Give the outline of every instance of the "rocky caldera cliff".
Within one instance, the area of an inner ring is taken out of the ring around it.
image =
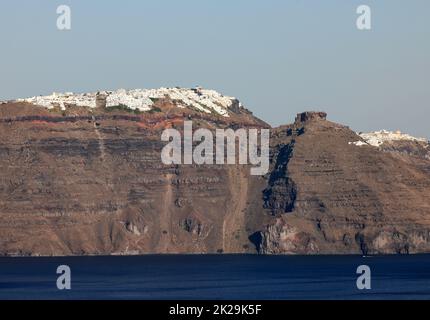
[[[430,252],[430,149],[428,142],[397,133],[382,132],[358,135],[347,127],[326,120],[323,112],[302,113],[293,124],[271,129],[270,170],[266,176],[251,176],[247,165],[163,165],[160,160],[160,150],[166,144],[159,139],[164,128],[181,128],[184,120],[193,120],[194,125],[207,128],[268,128],[267,124],[256,118],[234,98],[224,97],[215,91],[196,89],[172,89],[121,91],[82,95],[55,95],[3,103],[0,107],[0,255],[59,255],[169,253],[286,253],[297,254],[358,253],[362,254]]]

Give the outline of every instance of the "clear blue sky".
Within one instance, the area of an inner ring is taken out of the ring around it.
[[[314,109],[327,111],[331,120],[349,125],[356,130],[396,129],[430,138],[430,0],[363,0],[359,1],[337,0],[316,1],[312,0],[184,0],[124,1],[80,0],[1,0],[0,8],[0,100],[50,93],[54,91],[71,91],[82,92],[103,89],[172,86],[188,87],[198,85],[238,97],[255,114],[273,125],[291,122],[297,112]],[[61,4],[69,4],[72,10],[72,31],[58,31],[56,27],[56,7]],[[368,4],[372,10],[372,31],[360,31],[356,29],[356,9],[359,4]]]

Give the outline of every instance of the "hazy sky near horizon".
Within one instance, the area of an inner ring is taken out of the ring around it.
[[[348,125],[357,132],[381,129],[400,130],[419,136],[430,137],[430,0],[363,0],[359,1],[337,0],[316,1],[312,0],[162,0],[144,1],[60,0],[2,0],[0,4],[0,100],[67,91],[82,92],[122,88],[192,87],[198,85],[236,97],[257,116],[273,125],[291,123],[296,113],[306,110],[322,110],[327,112],[330,120]],[[366,3],[372,10],[372,31],[361,31],[356,28],[357,6]],[[70,5],[72,12],[72,30],[60,32],[56,26],[57,17],[56,8],[62,4]]]

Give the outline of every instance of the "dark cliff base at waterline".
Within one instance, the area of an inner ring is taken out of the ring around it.
[[[270,171],[264,176],[252,176],[247,165],[163,165],[159,156],[164,143],[160,138],[162,130],[169,127],[181,128],[184,120],[191,119],[196,127],[215,128],[270,128],[244,108],[235,109],[229,118],[178,108],[172,104],[160,104],[154,112],[135,114],[122,110],[108,111],[100,109],[70,108],[65,111],[50,110],[25,103],[7,103],[0,106],[0,255],[63,255],[177,253],[349,254],[414,253],[430,252],[430,162],[423,146],[412,142],[376,147],[368,145],[358,146],[350,143],[362,139],[347,127],[326,120],[324,112],[299,114],[293,124],[270,129]]]

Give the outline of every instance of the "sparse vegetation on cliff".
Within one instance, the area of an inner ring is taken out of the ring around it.
[[[122,111],[135,114],[142,114],[142,111],[141,111],[137,109],[132,109],[127,106],[128,105],[122,104],[118,104],[118,105],[106,107],[106,109],[108,112],[117,111]]]

